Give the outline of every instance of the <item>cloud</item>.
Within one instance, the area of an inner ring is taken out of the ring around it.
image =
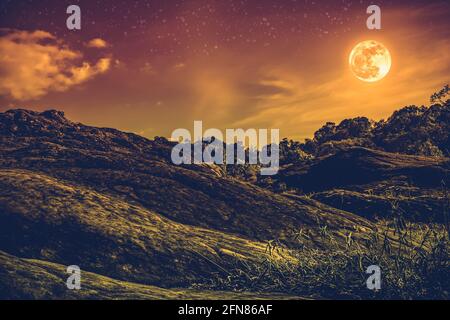
[[[104,48],[108,47],[108,43],[104,40],[100,38],[95,38],[91,40],[86,44],[87,47],[92,48]]]
[[[278,79],[265,79],[257,82],[253,82],[248,84],[244,84],[243,88],[246,94],[250,97],[262,99],[279,99],[283,97],[287,97],[291,95],[293,89],[289,82]]]
[[[8,96],[16,100],[26,100],[35,99],[45,95],[51,91],[65,91],[72,87],[85,82],[109,70],[111,63],[111,58],[102,58],[93,64],[83,60],[82,53],[70,49],[63,42],[48,32],[40,30],[34,31],[25,31],[5,29],[0,29],[0,95]]]

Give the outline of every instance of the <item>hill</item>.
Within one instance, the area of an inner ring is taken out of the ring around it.
[[[351,232],[357,240],[367,238],[374,225],[363,218],[313,201],[305,202],[294,200],[232,177],[219,176],[211,168],[203,166],[180,167],[173,165],[167,157],[171,145],[162,139],[151,141],[141,137],[111,129],[94,128],[69,121],[58,111],[49,111],[41,113],[23,110],[12,110],[0,115],[0,250],[17,257],[65,265],[77,264],[84,270],[119,280],[163,287],[185,287],[204,282],[216,274],[226,274],[238,264],[256,265],[264,261],[285,265],[298,263],[290,250],[303,246],[325,249],[326,245],[319,235],[325,224],[337,239],[336,246],[345,247],[346,235]],[[281,250],[273,251],[269,244],[274,239],[285,247]],[[301,243],[294,236],[300,230],[309,236]]]
[[[391,246],[408,251],[415,246],[425,251],[429,244],[413,236],[406,246],[392,227],[378,224],[377,217],[392,218],[399,212],[393,210],[392,201],[410,218],[446,222],[448,200],[441,188],[447,183],[449,160],[444,156],[409,155],[387,152],[369,143],[336,149],[331,152],[308,154],[305,145],[289,143],[286,155],[299,157],[286,158],[278,175],[270,178],[257,177],[249,180],[216,166],[194,165],[176,166],[171,163],[170,154],[173,144],[162,138],[152,140],[113,129],[92,127],[70,121],[59,111],[36,112],[20,109],[0,113],[0,287],[7,297],[34,298],[183,298],[242,298],[256,296],[245,291],[258,291],[257,296],[287,298],[317,295],[321,297],[346,295],[348,291],[336,292],[336,286],[325,272],[338,267],[332,256],[349,268],[355,259],[370,261],[380,242],[376,239],[381,233]],[[64,291],[63,273],[65,265],[79,265],[87,275],[88,292],[74,293]],[[345,283],[353,287],[365,270],[357,267]],[[305,269],[312,270],[313,280],[298,277]],[[29,287],[41,277],[42,290],[33,291]],[[364,141],[371,131],[359,130],[356,139]]]

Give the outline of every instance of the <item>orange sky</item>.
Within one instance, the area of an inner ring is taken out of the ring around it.
[[[0,26],[4,28],[0,43],[0,96],[1,112],[14,106],[40,110],[51,108],[64,110],[70,119],[92,125],[112,127],[150,137],[157,135],[169,136],[175,128],[192,128],[194,120],[202,120],[205,128],[280,128],[281,136],[299,139],[309,137],[327,121],[338,122],[345,118],[364,116],[377,120],[388,117],[394,110],[409,104],[428,104],[429,96],[449,81],[450,69],[449,7],[448,2],[414,2],[396,5],[387,2],[382,8],[382,31],[369,31],[365,25],[367,2],[352,4],[347,7],[310,5],[302,10],[282,7],[272,10],[266,8],[242,10],[234,14],[224,11],[218,2],[189,1],[183,5],[164,8],[165,15],[158,16],[160,23],[149,24],[134,33],[133,22],[119,37],[117,29],[112,33],[99,31],[106,18],[102,13],[95,28],[69,34],[62,29],[46,26],[44,22],[28,23],[24,29],[19,15]],[[392,68],[385,78],[375,83],[362,82],[353,76],[348,65],[348,54],[358,42],[371,39],[381,41],[392,54]],[[191,14],[201,4],[199,15],[205,10],[209,13],[201,20]],[[282,1],[264,1],[268,5]],[[191,29],[195,31],[195,36],[188,35]],[[31,32],[43,29],[41,34]],[[178,22],[184,27],[179,31]]]

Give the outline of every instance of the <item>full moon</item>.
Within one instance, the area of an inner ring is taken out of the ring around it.
[[[356,45],[350,53],[349,60],[350,67],[354,75],[359,79],[366,82],[375,82],[380,80],[387,75],[391,67],[391,56],[387,48],[379,42],[372,40],[367,40]]]

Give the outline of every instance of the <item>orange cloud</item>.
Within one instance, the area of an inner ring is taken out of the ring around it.
[[[45,95],[50,91],[63,91],[89,80],[96,76],[109,70],[111,62],[110,58],[101,58],[94,64],[84,61],[80,61],[83,57],[82,53],[69,49],[63,42],[47,32],[39,30],[30,32],[29,31],[9,30],[3,29],[0,38],[0,95],[9,96],[16,100],[26,100],[35,99]]]
[[[92,48],[106,48],[108,45],[108,43],[104,40],[100,38],[95,38],[91,40],[86,44],[87,47]]]

